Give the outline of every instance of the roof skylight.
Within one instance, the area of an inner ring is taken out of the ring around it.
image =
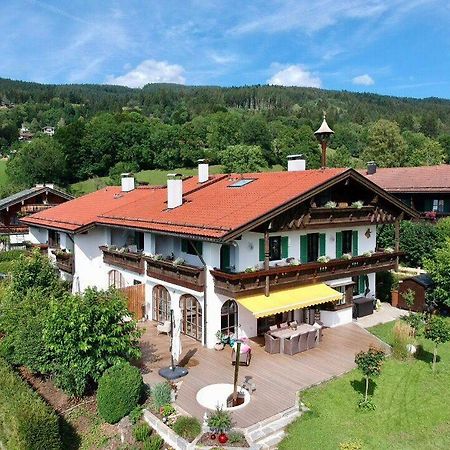
[[[233,187],[237,188],[245,186],[255,180],[253,179],[241,179],[228,186],[229,187]]]

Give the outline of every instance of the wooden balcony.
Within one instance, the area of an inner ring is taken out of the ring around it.
[[[199,292],[203,290],[205,283],[204,268],[185,264],[179,265],[174,265],[172,261],[158,260],[149,257],[145,257],[147,264],[147,275],[154,278],[194,290]]]
[[[50,208],[54,206],[56,206],[56,204],[26,204],[21,207],[20,212],[24,215],[26,215],[42,211]]]
[[[38,249],[39,249],[42,254],[47,255],[48,253],[48,248],[49,248],[48,244],[40,244],[28,242],[26,242],[24,243],[27,250],[32,251],[37,248]]]
[[[103,260],[106,264],[124,269],[141,275],[145,273],[144,260],[142,254],[127,251],[122,252],[117,250],[112,250],[105,246],[98,247],[102,250],[103,254]]]
[[[23,225],[12,225],[8,226],[4,225],[0,225],[0,234],[27,234],[28,232],[28,227]]]
[[[370,256],[357,256],[349,260],[341,259],[330,260],[327,264],[315,262],[302,264],[295,266],[286,266],[272,267],[267,270],[261,270],[254,272],[228,273],[216,269],[211,272],[215,282],[215,291],[220,294],[230,296],[235,298],[245,294],[258,293],[264,292],[266,276],[268,276],[270,289],[273,289],[303,285],[335,279],[350,277],[393,269],[396,264],[397,258],[402,252],[387,253],[383,252],[377,252]]]
[[[52,251],[56,258],[56,265],[60,270],[73,275],[74,273],[74,255],[70,253],[63,253],[56,251]]]

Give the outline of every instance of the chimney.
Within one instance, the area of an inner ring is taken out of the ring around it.
[[[201,183],[208,181],[209,177],[209,167],[208,160],[206,159],[199,159],[198,162],[198,182]]]
[[[121,176],[121,188],[122,192],[127,192],[131,191],[135,189],[135,181],[134,177],[132,173],[122,173]]]
[[[295,155],[289,155],[287,156],[288,162],[288,171],[305,171],[306,165],[306,163],[303,155],[302,154],[299,154]]]
[[[172,209],[182,205],[183,186],[182,185],[182,174],[168,174],[167,185],[167,205],[169,209]]]
[[[52,183],[47,183],[46,182],[45,187],[51,188],[49,189],[54,189],[54,184]]]
[[[376,162],[372,161],[369,161],[367,164],[367,174],[370,175],[375,174],[377,170],[377,167]]]

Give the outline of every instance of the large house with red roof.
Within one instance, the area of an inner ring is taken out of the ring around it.
[[[431,166],[409,167],[381,168],[377,168],[375,163],[369,163],[367,171],[362,172],[367,178],[401,200],[408,205],[420,212],[422,216],[430,218],[442,217],[450,215],[450,165],[446,164]]]
[[[210,175],[206,161],[200,161],[198,176],[184,178],[176,174],[169,175],[166,186],[136,186],[132,175],[124,173],[120,187],[108,187],[22,219],[29,228],[35,244],[49,244],[49,251],[65,278],[72,281],[74,292],[92,286],[104,289],[111,286],[132,291],[136,285],[143,294],[137,316],[162,323],[169,320],[171,309],[176,318],[181,318],[182,332],[210,347],[215,345],[217,332],[251,337],[264,333],[272,325],[293,320],[312,323],[317,320],[330,327],[351,322],[353,300],[357,297],[376,298],[375,272],[393,269],[398,261],[399,249],[376,249],[376,229],[379,224],[398,222],[418,216],[415,211],[356,171],[349,169],[305,170],[305,161],[300,157],[291,157],[286,172]]]

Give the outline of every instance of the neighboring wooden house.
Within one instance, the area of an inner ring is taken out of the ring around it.
[[[404,309],[410,309],[417,312],[422,312],[426,310],[426,294],[433,286],[433,282],[431,278],[428,274],[422,274],[400,281],[398,289],[393,291],[392,300],[392,305]],[[410,290],[414,293],[415,297],[413,306],[410,308],[406,303],[403,295]]]
[[[28,226],[20,223],[20,218],[24,217],[30,214],[38,212],[60,204],[73,198],[74,197],[56,188],[51,184],[42,184],[19,192],[0,200],[0,235],[10,235],[10,243],[20,243],[29,239],[28,232]]]
[[[377,168],[375,163],[369,163],[366,171],[361,172],[368,179],[398,198],[406,204],[420,212],[423,217],[432,219],[450,215],[450,165],[445,164],[432,166],[412,167]]]

